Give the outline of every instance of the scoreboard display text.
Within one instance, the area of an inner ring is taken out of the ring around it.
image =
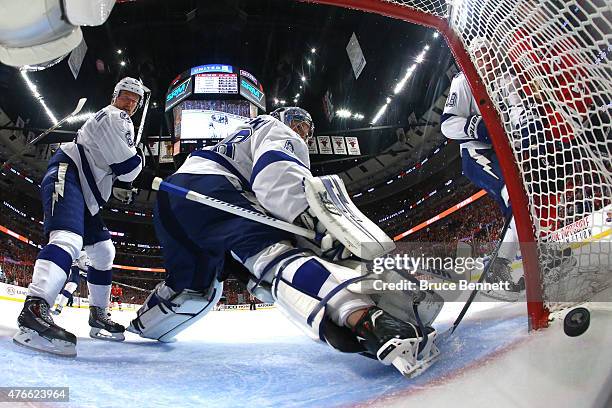
[[[194,93],[209,94],[238,94],[238,78],[237,74],[229,73],[203,73],[195,75]]]

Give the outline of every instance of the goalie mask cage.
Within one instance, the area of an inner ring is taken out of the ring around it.
[[[311,0],[311,2],[361,10],[434,28],[442,34],[468,80],[489,132],[505,179],[519,236],[526,283],[527,309],[530,329],[546,328],[550,313],[590,299],[610,285],[612,276],[611,232],[612,218],[611,116],[612,102],[612,23],[612,8],[608,0],[561,1],[557,0],[403,0]]]

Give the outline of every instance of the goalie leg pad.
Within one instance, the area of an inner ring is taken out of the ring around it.
[[[340,327],[344,326],[347,318],[354,311],[372,306],[373,302],[368,296],[352,293],[346,289],[351,280],[343,282],[338,281],[330,270],[335,268],[346,269],[341,266],[326,262],[314,256],[302,256],[279,263],[272,285],[272,293],[277,305],[293,322],[306,331],[310,337],[324,341],[324,336],[321,329],[322,321],[327,317]]]
[[[127,330],[140,335],[141,337],[153,339],[163,342],[171,342],[177,334],[181,332],[203,317],[211,310],[221,297],[223,284],[215,280],[213,284],[206,293],[185,289],[177,294],[163,282],[159,284],[146,301],[144,305],[138,310],[136,319],[132,320]]]
[[[320,222],[327,228],[328,232],[354,254],[360,258],[370,260],[383,255],[395,249],[395,244],[391,238],[362,213],[358,209],[352,202],[342,180],[336,174],[331,176],[315,177],[304,179],[305,195],[311,210]]]

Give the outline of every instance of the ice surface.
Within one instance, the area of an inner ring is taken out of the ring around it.
[[[23,303],[0,299],[0,386],[70,386],[70,403],[61,406],[88,407],[167,407],[317,407],[365,405],[377,406],[474,407],[574,407],[603,406],[612,386],[612,313],[609,302],[593,308],[591,328],[580,338],[568,338],[557,323],[542,332],[527,334],[524,304],[475,303],[455,335],[440,345],[442,353],[440,360],[421,376],[408,381],[392,368],[358,355],[342,354],[309,339],[275,310],[213,312],[179,336],[177,343],[166,344],[145,340],[128,332],[124,343],[105,342],[88,338],[87,309],[66,308],[55,321],[78,336],[78,358],[70,359],[37,353],[13,344],[11,338],[16,330],[16,317]],[[463,304],[447,304],[439,317],[440,327],[448,326]],[[114,319],[124,324],[134,315],[133,311],[113,311]]]

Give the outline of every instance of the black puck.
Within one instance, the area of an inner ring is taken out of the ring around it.
[[[586,308],[580,307],[570,311],[564,318],[564,331],[567,336],[574,337],[582,335],[588,328],[590,324],[590,312]]]

